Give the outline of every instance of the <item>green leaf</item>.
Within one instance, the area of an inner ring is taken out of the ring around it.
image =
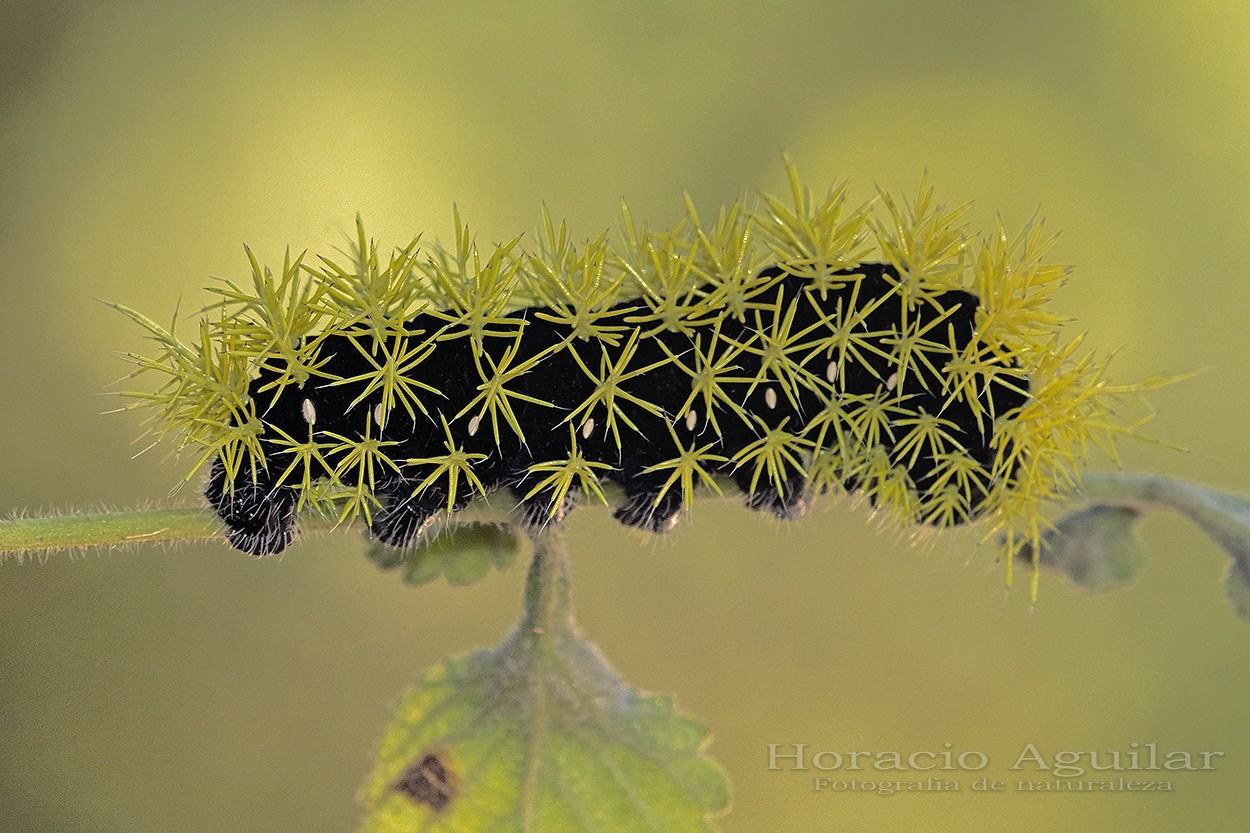
[[[418,685],[404,695],[380,746],[376,767],[363,791],[367,814],[360,833],[488,831],[495,833],[633,833],[637,831],[708,833],[717,829],[711,818],[727,810],[730,790],[722,769],[702,753],[710,734],[704,724],[675,712],[669,698],[643,694],[627,686],[574,627],[567,600],[567,578],[561,554],[540,543],[530,575],[525,618],[499,648],[449,660],[426,673]]]
[[[1134,525],[1142,513],[1134,507],[1097,504],[1068,514],[1044,535],[1040,553],[1039,566],[1057,571],[1085,590],[1096,593],[1122,586],[1133,580],[1145,562],[1145,552],[1134,531]],[[1026,547],[1024,558],[1032,556]]]
[[[1250,499],[1170,478],[1126,473],[1085,475],[1081,494],[1095,505],[1062,518],[1054,534],[1045,536],[1041,564],[1056,566],[1092,589],[1104,589],[1131,577],[1142,557],[1131,529],[1133,521],[1147,510],[1171,510],[1189,519],[1233,559],[1225,577],[1224,588],[1239,617],[1250,621]],[[1074,577],[1084,569],[1085,581]]]
[[[416,585],[425,584],[443,576],[453,585],[467,585],[482,579],[492,567],[501,571],[509,568],[524,545],[523,539],[511,525],[498,523],[463,523],[451,525],[436,536],[410,548],[395,548],[376,541],[368,551],[369,557],[383,569],[401,568],[405,583]]]

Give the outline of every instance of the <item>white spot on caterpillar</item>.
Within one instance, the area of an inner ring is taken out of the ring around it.
[[[898,376],[897,372],[891,374],[888,378],[886,382],[886,386],[888,390],[893,391],[897,386],[898,380]]]
[[[378,426],[380,428],[384,428],[385,424],[385,414],[381,403],[378,403],[373,410],[373,417],[374,421]]]
[[[593,431],[595,426],[595,420],[592,418],[586,421],[582,426],[581,430],[581,434],[584,439],[588,439]]]
[[[694,431],[698,422],[698,417],[697,412],[692,408],[687,414],[685,418],[685,423],[687,430]]]
[[[767,387],[764,393],[765,403],[769,409],[775,409],[778,401],[776,391],[771,387]]]
[[[316,421],[316,409],[314,404],[311,399],[305,398],[302,403],[302,414],[305,421],[310,425],[314,425]]]
[[[470,420],[468,424],[468,432],[469,436],[475,436],[479,429],[480,425],[480,415],[475,415]]]
[[[836,360],[834,361],[830,361],[826,369],[826,377],[829,382],[832,383],[836,381],[838,373],[838,366]]]

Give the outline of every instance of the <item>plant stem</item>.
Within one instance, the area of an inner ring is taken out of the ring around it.
[[[549,683],[541,669],[562,665],[561,656],[573,631],[573,622],[567,550],[561,531],[552,525],[532,535],[533,556],[526,579],[522,616],[511,636],[500,649],[503,653],[524,659],[520,666],[526,669],[524,683],[530,705],[530,726],[525,749],[526,765],[519,810],[522,831],[533,831],[535,804],[543,761],[543,747],[549,731]]]
[[[221,525],[219,519],[207,509],[150,509],[11,519],[0,521],[0,560],[7,555],[35,552],[89,548],[104,548],[145,543],[202,541],[218,537]]]
[[[1169,478],[1159,476],[1124,472],[1116,473],[1097,472],[1083,474],[1081,489],[1073,496],[1085,502],[1131,506],[1141,509],[1176,509],[1175,501],[1185,490],[1177,487],[1194,488],[1189,484],[1184,484]]]
[[[195,542],[221,538],[221,521],[207,508],[128,510],[0,520],[0,562],[7,556],[25,553],[163,543]],[[1210,501],[1229,499],[1220,493],[1170,478],[1142,474],[1097,472],[1085,474],[1081,490],[1071,495],[1073,501],[1134,506],[1143,509],[1166,509],[1178,511],[1199,522]],[[558,532],[550,528],[535,535],[535,555],[527,582],[525,624],[542,629],[560,617],[571,621],[566,550]],[[515,520],[503,507],[493,507],[484,501],[477,501],[455,515],[455,522],[511,523]],[[326,531],[337,525],[331,520],[311,515],[299,519],[303,531]]]
[[[571,628],[573,615],[568,564],[567,549],[561,531],[550,526],[533,537],[534,551],[533,558],[527,575],[524,599],[524,610],[520,626],[520,631],[540,635],[552,632],[554,626],[561,625],[566,629]]]
[[[0,562],[7,557],[28,553],[166,543],[187,543],[224,538],[220,519],[208,508],[124,510],[0,520]],[[478,522],[509,523],[513,519],[506,510],[478,501],[456,514],[455,522]],[[307,514],[298,520],[302,531],[329,531],[337,526],[333,519]]]

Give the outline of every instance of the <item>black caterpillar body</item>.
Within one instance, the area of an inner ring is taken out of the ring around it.
[[[1006,419],[1028,399],[1029,380],[1007,371],[983,381],[978,412],[964,398],[951,396],[943,365],[973,341],[979,298],[963,289],[934,293],[905,310],[897,270],[886,264],[864,263],[837,273],[847,279],[822,291],[780,265],[763,270],[746,313],[739,319],[723,309],[681,332],[635,321],[649,310],[645,299],[619,302],[606,318],[619,327],[615,344],[573,337],[570,327],[552,321],[547,309],[534,306],[509,315],[523,322],[512,333],[488,334],[478,341],[435,313],[423,312],[404,323],[409,343],[429,345],[410,373],[424,385],[415,417],[399,406],[382,415],[378,391],[362,398],[366,383],[286,385],[275,398],[271,386],[285,368],[271,361],[249,387],[263,426],[264,465],[242,466],[231,484],[220,461],[215,462],[205,494],[224,522],[231,544],[254,555],[280,552],[293,540],[299,488],[279,479],[287,461],[274,428],[293,438],[323,432],[354,440],[383,441],[396,468],[383,466],[375,473],[370,528],[374,537],[393,546],[411,545],[440,513],[464,506],[474,495],[464,484],[451,507],[445,484],[426,482],[434,465],[408,462],[445,454],[449,435],[472,460],[472,471],[488,494],[510,490],[529,524],[560,523],[576,495],[576,488],[558,502],[550,489],[533,490],[543,481],[534,464],[568,459],[574,450],[604,479],[618,483],[626,498],[613,513],[624,524],[656,532],[672,529],[683,509],[683,490],[664,487],[672,472],[657,468],[694,446],[707,446],[708,469],[734,479],[750,506],[786,519],[802,515],[817,484],[808,468],[789,466],[780,478],[734,459],[771,429],[785,430],[815,451],[815,421],[831,402],[877,396],[905,405],[905,413],[941,416],[954,448],[978,461],[985,471],[995,470],[994,419]],[[509,382],[523,439],[503,425],[497,445],[494,424],[465,409],[482,390],[480,367],[498,366],[513,349],[512,365],[545,353],[538,365]],[[374,369],[361,346],[368,341],[333,334],[319,346],[326,378],[353,379]],[[740,409],[718,403],[710,414],[701,396],[689,404],[699,352],[730,350],[718,385]],[[901,322],[918,322],[946,352],[929,347],[927,362],[912,362],[901,381],[891,358]],[[852,306],[873,310],[853,325],[873,334],[874,347],[851,360],[817,343],[846,321]],[[935,463],[929,454],[896,451],[890,425],[878,440],[896,468],[904,468],[920,503],[932,483]],[[616,418],[601,404],[577,411],[596,391],[602,373],[611,373],[629,349],[621,391],[654,407],[622,397]],[[964,521],[975,517],[987,498],[984,485],[966,486]],[[850,471],[833,479],[848,491],[856,491],[860,475]],[[778,355],[784,353],[790,375],[776,373]],[[783,337],[811,329],[794,344]],[[333,476],[325,466],[313,476]]]

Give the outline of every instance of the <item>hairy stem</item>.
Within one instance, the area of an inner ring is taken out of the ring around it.
[[[572,610],[567,550],[562,533],[557,529],[549,527],[533,537],[534,555],[527,575],[524,600],[524,610],[520,626],[521,631],[541,636],[552,631],[554,626],[563,625],[566,629],[572,627]]]
[[[218,539],[225,540],[220,519],[208,508],[126,510],[33,517],[22,517],[0,520],[0,560],[21,554],[165,543],[186,543]],[[456,514],[456,522],[509,523],[513,518],[502,507],[493,507],[480,500]],[[299,519],[302,532],[329,531],[337,525],[332,519],[306,514]]]
[[[549,709],[547,680],[534,670],[559,665],[559,657],[573,626],[567,550],[561,531],[552,525],[532,535],[533,556],[526,580],[522,617],[508,642],[506,650],[526,659],[524,664],[532,676],[525,683],[531,708],[531,718],[525,752],[527,764],[521,791],[520,814],[522,831],[534,830],[534,813],[539,781],[542,776],[543,750],[549,731]]]
[[[208,508],[126,510],[0,520],[0,558],[27,553],[165,543],[194,542],[222,538],[220,521]],[[1176,511],[1199,523],[1210,522],[1211,507],[1232,499],[1220,493],[1170,478],[1134,473],[1086,473],[1081,490],[1070,495],[1073,502],[1110,504]],[[559,617],[571,618],[565,548],[557,531],[548,529],[535,535],[535,556],[527,585],[525,621],[528,626],[542,628]],[[456,522],[511,523],[514,519],[507,509],[478,500],[456,515]],[[335,525],[332,520],[309,515],[300,518],[301,529],[306,532],[331,530]]]
[[[221,526],[219,519],[208,509],[149,509],[76,514],[59,516],[17,518],[0,521],[0,561],[6,556],[25,553],[91,548],[107,548],[125,545],[165,542],[189,542],[206,540],[218,537]]]

